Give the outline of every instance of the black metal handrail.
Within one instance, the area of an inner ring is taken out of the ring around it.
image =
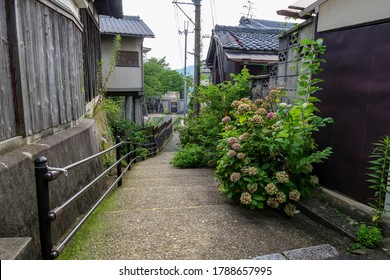
[[[116,185],[121,186],[123,175],[132,167],[130,166],[145,155],[137,155],[137,147],[144,147],[147,151],[146,156],[155,156],[166,144],[172,134],[172,118],[159,126],[151,128],[152,132],[149,138],[150,143],[139,143],[131,142],[128,138],[127,141],[122,141],[119,136],[116,136],[116,144],[110,148],[62,168],[57,168],[49,167],[47,158],[40,156],[34,159],[38,210],[38,213],[42,259],[48,260],[57,258],[67,244],[93,212],[114,188]],[[57,179],[62,174],[67,175],[68,171],[80,165],[102,156],[110,152],[115,149],[116,153],[116,162],[106,169],[90,182],[62,204],[54,209],[50,209],[49,190],[49,182]],[[100,180],[116,166],[117,172],[117,178],[77,224],[64,238],[57,246],[53,247],[51,224],[64,210],[68,206]],[[121,147],[126,146],[128,152],[124,155],[121,154]],[[122,170],[122,160],[128,162],[123,172]]]

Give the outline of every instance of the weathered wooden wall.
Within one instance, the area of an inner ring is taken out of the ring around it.
[[[26,135],[29,135],[69,122],[78,118],[84,113],[84,96],[81,90],[83,82],[81,78],[82,64],[82,33],[74,23],[58,13],[37,1],[32,0],[19,1],[16,12],[16,19],[18,28],[19,57],[22,91],[24,103]]]
[[[0,53],[1,96],[0,101],[0,141],[19,135],[28,136],[68,123],[81,117],[85,110],[85,97],[82,90],[84,82],[83,77],[83,68],[82,29],[71,20],[60,13],[36,0],[0,0],[0,30],[1,34]],[[7,33],[12,34],[7,41]]]
[[[80,9],[80,18],[85,30],[89,31],[83,33],[83,67],[85,99],[88,102],[95,98],[97,93],[96,90],[96,80],[99,73],[98,68],[98,63],[101,57],[100,40],[100,31],[93,17],[89,13],[87,9]]]
[[[16,126],[14,108],[11,77],[10,66],[9,51],[8,28],[5,10],[5,0],[0,0],[0,141],[16,136]]]

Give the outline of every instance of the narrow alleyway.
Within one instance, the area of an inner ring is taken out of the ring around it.
[[[233,204],[219,192],[213,176],[213,171],[209,169],[176,169],[169,163],[179,140],[175,133],[165,149],[155,157],[135,164],[126,175],[122,186],[114,191],[105,207],[105,211],[97,217],[95,226],[78,245],[76,259],[225,259],[249,259],[258,256],[329,243],[340,252],[344,252],[349,244],[350,240],[313,221],[301,213],[292,218],[288,218],[274,211],[251,211],[240,206]]]

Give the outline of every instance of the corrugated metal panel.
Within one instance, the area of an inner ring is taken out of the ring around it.
[[[154,34],[150,28],[137,16],[126,16],[121,19],[117,19],[110,17],[104,16],[100,16],[100,30],[101,34],[117,34],[130,36],[149,37],[154,37]]]

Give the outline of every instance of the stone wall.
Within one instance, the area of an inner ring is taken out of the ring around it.
[[[31,255],[38,259],[40,258],[40,247],[35,178],[34,165],[34,159],[39,156],[45,156],[48,160],[48,165],[52,167],[63,167],[99,152],[99,142],[94,121],[85,118],[80,124],[31,144],[20,147],[0,156],[0,203],[1,207],[0,218],[0,238],[27,237],[32,237],[35,252]],[[103,170],[103,164],[99,158],[69,171],[68,177],[63,176],[49,184],[51,204],[52,209],[60,205],[87,184]],[[105,188],[105,182],[99,182],[74,203],[53,222],[52,227],[54,244],[58,243],[65,232],[69,230],[79,217],[85,213],[97,200]]]

